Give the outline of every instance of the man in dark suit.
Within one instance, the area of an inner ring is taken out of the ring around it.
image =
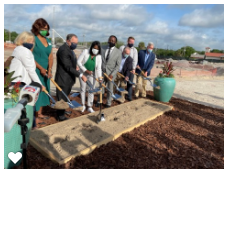
[[[133,60],[130,56],[130,51],[131,51],[129,47],[125,47],[123,50],[122,54],[122,58],[119,70],[119,74],[120,73],[126,77],[124,78],[117,74],[117,76],[115,80],[115,83],[118,85],[120,82],[120,87],[124,89],[125,89],[126,83],[127,81],[127,89],[128,93],[126,97],[130,102],[132,99],[132,86],[128,81],[130,78],[130,81],[134,81],[133,80],[134,75],[130,72],[133,70]],[[122,97],[122,102],[124,102],[125,98],[125,94],[121,93]]]
[[[140,75],[137,76],[135,92],[135,97],[138,98],[139,94],[139,89],[141,86],[142,84],[142,97],[146,97],[146,90],[147,80],[144,80],[142,76],[141,77],[139,68],[143,71],[145,76],[150,76],[150,72],[154,64],[155,58],[155,54],[151,51],[153,51],[154,45],[152,42],[149,42],[146,50],[140,50],[138,53],[138,62],[137,66],[136,73]]]
[[[57,68],[55,76],[55,80],[56,82],[66,94],[67,95],[69,95],[73,85],[74,85],[76,81],[76,77],[82,76],[82,80],[86,80],[85,76],[81,75],[80,76],[79,68],[77,68],[77,58],[73,50],[77,47],[78,39],[76,35],[74,34],[68,34],[66,38],[66,43],[63,44],[58,50],[56,55],[57,57]],[[57,110],[57,116],[59,121],[67,120],[68,118],[65,117],[65,110]],[[56,88],[56,93],[58,101],[62,99],[67,102],[67,100],[63,93],[61,92]]]

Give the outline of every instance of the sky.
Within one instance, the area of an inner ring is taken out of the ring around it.
[[[38,18],[42,17],[47,20],[52,30],[53,27],[64,39],[68,33],[74,33],[79,37],[79,41],[83,41],[83,33],[85,41],[92,41],[97,40],[102,42],[107,41],[109,36],[113,35],[117,36],[118,40],[126,43],[129,36],[134,36],[136,45],[140,42],[153,42],[155,47],[176,50],[185,46],[190,46],[199,51],[204,51],[206,46],[212,49],[224,49],[224,4],[131,4],[114,4],[116,5],[104,4],[95,5],[91,4],[4,4],[4,28],[19,33],[23,31],[30,31],[33,22]]]

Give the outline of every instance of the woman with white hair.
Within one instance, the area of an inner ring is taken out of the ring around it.
[[[34,45],[34,36],[32,33],[28,32],[25,31],[18,35],[14,42],[15,42],[16,46],[17,46],[14,50],[11,56],[13,57],[9,67],[9,72],[15,71],[12,77],[16,77],[12,82],[11,84],[13,85],[16,83],[20,82],[19,88],[20,87],[30,84],[32,81],[38,83],[43,86],[42,87],[42,92],[46,89],[42,84],[36,72],[36,66],[35,62],[34,57],[31,51]],[[36,119],[34,114],[33,127],[33,129],[37,128],[36,125]]]
[[[29,84],[33,81],[38,83],[42,85],[41,81],[36,73],[36,67],[34,57],[31,51],[34,45],[34,36],[32,33],[28,32],[23,32],[17,36],[14,42],[17,46],[14,50],[11,56],[13,57],[13,58],[9,67],[9,72],[15,71],[12,77],[18,77],[12,81],[13,83],[11,84],[13,84],[20,81],[22,85]]]
[[[136,98],[140,97],[139,96],[139,89],[142,85],[142,92],[141,96],[145,98],[146,96],[146,90],[147,80],[142,79],[144,75],[145,77],[150,76],[151,69],[153,68],[153,67],[155,59],[155,55],[153,52],[154,45],[153,42],[149,42],[146,50],[140,50],[138,53],[138,62],[136,72],[138,75],[136,80],[135,97]],[[142,75],[143,73],[143,76]]]

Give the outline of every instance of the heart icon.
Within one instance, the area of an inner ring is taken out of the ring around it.
[[[15,165],[22,157],[22,153],[21,152],[17,152],[16,155],[14,152],[10,152],[8,155],[8,157]]]

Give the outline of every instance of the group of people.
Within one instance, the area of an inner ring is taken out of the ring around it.
[[[55,77],[55,81],[64,92],[69,95],[73,86],[78,76],[80,83],[81,93],[82,112],[86,111],[86,97],[87,79],[95,89],[97,79],[105,84],[110,91],[113,92],[113,84],[110,79],[122,88],[127,89],[126,99],[132,101],[132,84],[128,82],[133,82],[135,74],[137,76],[136,80],[135,97],[138,98],[140,89],[142,87],[142,97],[146,97],[146,80],[143,80],[143,76],[149,76],[155,60],[155,55],[153,51],[154,46],[152,42],[148,43],[147,49],[138,51],[134,46],[135,41],[134,37],[128,37],[127,44],[116,49],[117,37],[113,35],[109,36],[107,47],[102,47],[99,41],[92,42],[90,48],[83,50],[78,59],[74,51],[77,48],[78,38],[75,34],[68,34],[66,38],[66,42],[59,48],[56,54],[57,64]],[[23,32],[16,38],[15,43],[17,46],[12,53],[13,59],[10,65],[9,72],[15,71],[14,76],[18,76],[12,83],[20,82],[22,86],[33,81],[40,83],[44,92],[45,88],[50,93],[50,80],[53,76],[52,73],[53,59],[52,46],[48,38],[50,27],[45,19],[39,18],[33,23],[31,32]],[[41,92],[34,108],[34,120],[33,129],[37,124],[41,124],[42,120],[50,117],[42,115],[42,108],[50,104],[49,97],[43,92]],[[94,94],[89,92],[87,100],[87,107],[89,112],[94,112],[93,108]],[[57,117],[60,122],[67,119],[65,110],[57,110]],[[56,88],[57,99],[67,101],[66,97]],[[111,93],[107,90],[107,100],[106,107],[110,107],[112,99]],[[101,101],[98,98],[98,103]],[[104,87],[102,92],[104,94]]]

